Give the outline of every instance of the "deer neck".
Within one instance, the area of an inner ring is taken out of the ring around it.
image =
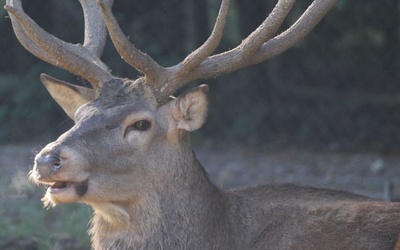
[[[229,229],[223,194],[211,183],[206,173],[189,145],[184,145],[179,150],[180,157],[169,157],[167,162],[162,163],[168,166],[147,192],[142,192],[142,196],[127,202],[100,204],[91,204],[94,210],[91,233],[93,238],[93,245],[95,249],[110,249],[115,247],[119,249],[142,248],[156,249],[159,245],[169,245],[173,248],[185,248],[206,242],[211,243],[217,234],[227,234]],[[167,154],[171,153],[166,150]]]

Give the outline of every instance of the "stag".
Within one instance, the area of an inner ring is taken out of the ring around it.
[[[112,0],[79,0],[84,12],[85,32],[83,45],[66,43],[46,32],[24,13],[20,0],[7,0],[5,8],[8,12],[17,38],[26,49],[39,58],[85,79],[91,84],[92,89],[75,85],[41,74],[41,80],[54,99],[75,122],[74,126],[38,153],[30,177],[34,182],[49,186],[42,201],[47,207],[62,203],[81,202],[93,207],[93,216],[90,229],[93,249],[313,249],[364,249],[378,250],[399,248],[400,216],[400,204],[378,201],[351,193],[318,188],[289,185],[266,185],[238,190],[222,190],[213,185],[192,151],[188,132],[199,129],[206,120],[208,108],[208,88],[204,85],[185,91],[176,98],[171,96],[181,87],[195,80],[217,77],[266,60],[285,51],[305,36],[335,4],[338,0],[314,0],[300,18],[287,30],[276,36],[277,31],[296,0],[279,0],[266,20],[237,47],[219,54],[213,54],[221,39],[230,1],[223,0],[212,32],[206,42],[175,66],[163,67],[128,41],[112,13]],[[114,45],[123,59],[144,76],[134,80],[115,77],[100,59],[106,39],[107,31]]]

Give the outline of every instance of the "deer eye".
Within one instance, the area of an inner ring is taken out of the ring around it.
[[[151,125],[151,123],[149,121],[145,120],[140,120],[136,122],[132,125],[130,127],[131,130],[145,131],[149,129]]]
[[[151,123],[149,121],[145,120],[140,120],[127,127],[124,133],[124,138],[129,132],[134,131],[144,131],[148,130],[151,126]]]

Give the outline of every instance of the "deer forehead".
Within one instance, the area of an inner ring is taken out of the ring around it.
[[[122,121],[126,117],[133,114],[147,113],[148,114],[156,112],[159,106],[150,88],[141,82],[137,82],[126,79],[115,79],[108,83],[100,90],[96,99],[80,107],[76,112],[75,117],[75,121],[86,120],[90,118],[98,121],[102,119],[116,121]]]
[[[147,102],[135,99],[128,102],[122,102],[117,99],[113,105],[109,100],[107,105],[105,106],[103,101],[94,101],[85,105],[78,109],[75,115],[75,122],[79,127],[92,128],[100,128],[111,129],[120,126],[128,126],[129,124],[139,120],[143,120],[156,121],[158,117],[157,107],[151,105]]]

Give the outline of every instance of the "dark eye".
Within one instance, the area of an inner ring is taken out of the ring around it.
[[[136,122],[131,126],[131,129],[135,130],[144,131],[149,129],[151,125],[151,123],[149,121],[145,120],[141,120]]]
[[[144,131],[148,130],[151,126],[151,123],[149,121],[145,120],[140,120],[127,127],[124,133],[124,138],[129,132],[134,131]]]

